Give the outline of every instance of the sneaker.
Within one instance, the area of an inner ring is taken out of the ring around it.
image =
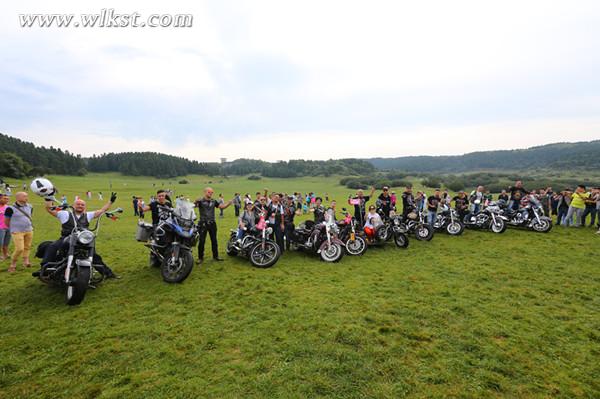
[[[215,261],[220,261],[218,262],[224,261],[224,259],[217,257],[213,257],[214,262]]]
[[[199,258],[196,260],[196,264],[198,264],[198,265],[203,263],[204,259],[203,258]]]

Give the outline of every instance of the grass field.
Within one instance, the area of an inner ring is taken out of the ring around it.
[[[326,264],[304,253],[286,253],[275,267],[264,270],[254,269],[242,258],[229,258],[223,263],[205,262],[181,286],[163,283],[158,270],[147,267],[147,250],[134,240],[136,221],[132,214],[131,195],[138,194],[147,198],[163,181],[104,174],[81,177],[50,177],[57,187],[70,198],[88,190],[110,193],[109,180],[127,213],[117,222],[104,221],[97,249],[122,279],[108,281],[89,293],[81,306],[65,307],[62,293],[42,284],[23,269],[9,275],[3,262],[0,277],[0,398],[275,398],[519,397],[599,398],[600,392],[600,270],[597,259],[599,239],[591,229],[555,229],[547,235],[511,229],[501,236],[472,230],[457,238],[439,234],[429,244],[412,240],[407,251],[389,247],[369,250],[363,257],[346,257],[338,264]],[[265,187],[281,191],[311,191],[344,201],[350,191],[337,184],[338,178],[266,179],[256,182],[241,178],[225,179],[191,176],[189,185],[163,182],[180,194],[197,197],[207,182],[229,199],[235,191],[255,193]],[[40,198],[35,198],[35,243],[58,237],[59,223],[44,212]],[[222,256],[229,229],[236,225],[231,207],[218,225]],[[101,202],[94,198],[89,208],[98,208]]]

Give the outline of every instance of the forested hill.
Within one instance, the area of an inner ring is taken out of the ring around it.
[[[12,137],[0,133],[0,161],[11,162],[11,173],[6,173],[7,168],[0,164],[5,171],[0,171],[0,175],[4,175],[10,177],[20,177],[26,175],[41,175],[46,173],[67,174],[85,174],[85,163],[82,157],[54,147],[49,148],[37,146],[32,143],[23,141],[17,138]]]
[[[504,169],[519,170],[535,168],[590,169],[600,169],[600,140],[590,141],[591,142],[561,143],[551,144],[523,149],[475,152],[457,156],[412,156],[393,158],[372,158],[367,160],[380,170],[400,170],[408,172],[462,172],[480,170],[495,170]]]

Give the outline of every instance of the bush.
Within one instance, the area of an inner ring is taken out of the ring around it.
[[[262,178],[261,176],[255,175],[251,175],[246,179],[251,180],[261,180]]]
[[[178,182],[180,184],[189,184],[189,181],[187,179],[183,179]]]
[[[434,188],[438,188],[440,187],[442,182],[441,181],[439,178],[431,176],[422,180],[421,182],[425,187]]]
[[[445,183],[445,186],[450,190],[455,192],[463,190],[465,188],[465,184],[464,180],[460,179],[454,179]]]
[[[88,172],[87,171],[85,168],[80,168],[76,173],[77,176],[83,176],[87,175]]]

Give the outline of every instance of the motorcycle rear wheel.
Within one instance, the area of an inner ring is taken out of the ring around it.
[[[407,248],[409,244],[409,240],[407,236],[403,233],[396,233],[394,236],[394,241],[397,247],[403,249]]]
[[[232,256],[236,256],[238,255],[238,251],[234,246],[235,241],[234,243],[235,238],[231,237],[229,241],[227,242],[226,251],[227,255]]]
[[[193,257],[191,251],[184,250],[180,250],[179,255],[174,264],[171,256],[165,255],[161,268],[161,274],[165,282],[170,283],[181,283],[188,277],[192,270],[194,263]]]
[[[546,233],[548,233],[552,228],[552,222],[542,219],[541,222],[534,221],[532,225],[532,229],[537,232]]]
[[[77,268],[72,270],[77,273],[73,280],[67,287],[65,298],[67,304],[71,306],[80,304],[83,300],[85,296],[87,289],[89,285],[91,269],[87,267],[82,267],[76,272]]]
[[[426,224],[420,224],[415,227],[414,233],[416,239],[422,241],[430,241],[433,237],[434,232],[432,227],[430,225]]]

